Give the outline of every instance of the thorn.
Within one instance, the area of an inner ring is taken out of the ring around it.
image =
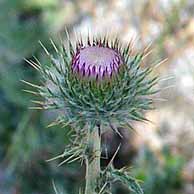
[[[79,32],[79,36],[78,41],[80,47],[84,46],[83,45],[82,37],[81,32]]]
[[[149,53],[149,50],[151,47],[153,43],[154,42],[151,42],[143,49],[143,53],[146,54],[148,50]],[[151,50],[152,50],[152,49],[151,48]]]
[[[59,52],[55,44],[51,38],[50,37],[50,41],[53,47],[58,54]]]
[[[159,90],[165,90],[171,88],[175,88],[177,86],[175,85],[171,85],[163,88],[159,88]]]
[[[65,32],[68,40],[70,40],[69,35],[69,33],[66,26],[65,28]]]
[[[168,58],[166,58],[164,59],[158,63],[154,65],[154,69],[157,68],[162,64],[168,61]]]
[[[168,100],[164,98],[155,98],[154,101],[165,102],[169,101]]]
[[[56,188],[56,184],[55,186],[54,180],[52,180],[52,185],[54,189],[55,193],[56,194],[58,194],[58,192]]]
[[[87,42],[88,46],[92,46],[91,45],[89,34],[88,34],[87,38]]]
[[[160,82],[169,80],[174,79],[175,79],[175,75],[170,76],[166,77],[165,77],[158,80]]]
[[[39,101],[31,100],[31,102],[41,105],[45,105],[45,103],[41,101]]]
[[[49,128],[57,125],[63,122],[64,121],[60,120],[56,121],[58,120],[51,122],[48,126],[47,124],[47,128]]]
[[[27,90],[23,89],[22,91],[32,94],[37,95],[35,96],[40,96],[40,94],[36,92],[29,90]]]
[[[37,64],[32,61],[29,60],[24,58],[24,62],[25,61],[35,69],[39,71],[41,70],[41,67]]]
[[[106,36],[104,36],[102,44],[103,44],[104,47],[106,44]]]
[[[102,46],[102,37],[100,36],[98,41],[98,45],[99,47]]]
[[[146,58],[148,56],[154,51],[152,50],[148,51],[148,52],[144,54],[144,51],[143,54],[142,60]]]
[[[33,63],[37,65],[37,67],[39,67],[41,71],[42,67],[40,66],[42,66],[39,60],[33,55],[33,57],[38,64],[35,63]]]
[[[110,122],[109,125],[113,131],[117,133],[121,138],[123,138],[122,134],[119,132],[117,128],[113,127],[113,126]]]
[[[117,154],[121,146],[121,142],[118,147],[117,148],[117,149],[114,154],[107,166],[105,170],[106,172],[110,166],[113,162],[113,161]]]
[[[76,161],[80,159],[81,158],[83,157],[81,156],[79,156],[67,162],[68,164]]]
[[[60,163],[57,165],[58,167],[62,165],[67,162],[74,157],[75,157],[75,154],[72,155],[65,160]]]
[[[76,42],[78,42],[78,38],[77,33],[74,27],[73,26],[73,30]]]
[[[49,56],[50,55],[48,51],[45,46],[44,46],[40,40],[39,39],[39,43],[44,50],[47,55]]]
[[[106,187],[108,183],[106,182],[103,186],[98,194],[102,194],[102,193]]]
[[[132,127],[128,122],[127,120],[126,123],[126,127],[133,132],[138,135],[140,135],[137,130]]]
[[[119,41],[117,36],[116,39],[115,39],[113,48],[116,49],[118,49],[118,45]]]
[[[50,159],[46,160],[46,162],[50,162],[60,158],[62,158],[66,155],[64,154],[64,153],[57,156]]]
[[[41,89],[42,87],[35,84],[33,84],[29,82],[24,80],[19,80],[22,82],[26,84],[35,88]]]
[[[34,110],[43,110],[43,107],[29,107],[29,109]]]
[[[131,42],[131,50],[133,51],[136,41],[137,43],[139,39],[140,41],[140,36],[137,36],[133,38]]]
[[[72,122],[73,121],[69,121],[65,123],[62,125],[62,128],[64,128],[71,124]]]

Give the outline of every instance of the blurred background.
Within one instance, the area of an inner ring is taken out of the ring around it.
[[[146,115],[153,123],[132,123],[137,132],[129,132],[125,129],[119,129],[125,138],[121,139],[110,131],[103,135],[103,145],[111,142],[112,146],[108,149],[109,155],[113,154],[118,144],[122,141],[122,147],[114,161],[115,167],[120,168],[126,165],[131,165],[131,174],[142,181],[141,184],[146,194],[194,194],[194,188],[194,64],[194,0],[97,0],[0,0],[0,194],[53,194],[52,180],[54,180],[57,187],[61,194],[73,194],[78,193],[78,186],[84,184],[84,167],[80,167],[79,164],[66,165],[61,167],[56,167],[58,161],[49,163],[44,161],[61,153],[62,153],[68,140],[68,136],[64,129],[57,127],[49,128],[45,127],[55,118],[55,112],[30,110],[32,96],[21,91],[27,87],[18,80],[24,79],[38,84],[39,74],[25,62],[24,58],[31,59],[34,55],[44,64],[48,63],[43,50],[38,43],[40,39],[52,54],[53,50],[48,38],[58,41],[60,36],[65,40],[64,32],[67,27],[71,37],[75,37],[74,32],[78,34],[87,35],[88,31],[98,34],[104,34],[108,33],[119,36],[124,45],[132,38],[136,38],[134,50],[138,51],[151,43],[152,52],[144,61],[144,65],[156,65],[155,71],[161,78],[158,87],[162,89],[156,100],[156,110],[150,111]],[[115,186],[115,194],[121,194],[128,193],[119,184]],[[156,64],[166,58],[169,59],[157,67]],[[102,165],[106,165],[107,161],[102,160]]]

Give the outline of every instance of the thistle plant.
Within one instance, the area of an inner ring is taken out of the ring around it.
[[[123,47],[118,39],[110,41],[107,37],[90,39],[88,35],[88,39],[84,41],[80,38],[75,45],[68,39],[68,44],[62,44],[58,47],[51,41],[52,46],[55,50],[54,56],[41,44],[47,55],[50,61],[49,65],[43,65],[37,60],[27,62],[40,72],[42,80],[42,85],[37,85],[24,81],[27,84],[37,89],[36,91],[26,91],[36,95],[40,95],[44,101],[33,101],[39,105],[33,108],[38,109],[57,109],[58,117],[50,126],[61,124],[63,127],[70,126],[72,134],[71,139],[71,143],[67,146],[63,153],[49,160],[63,159],[59,166],[63,164],[78,161],[86,166],[85,181],[85,185],[79,192],[89,194],[111,194],[115,182],[119,181],[127,186],[131,192],[138,194],[142,194],[143,192],[138,182],[135,178],[131,177],[127,168],[115,169],[112,162],[120,147],[119,146],[112,159],[106,168],[102,169],[100,165],[101,151],[101,135],[107,130],[112,130],[119,135],[122,136],[117,129],[119,127],[127,127],[132,130],[132,121],[148,121],[144,116],[145,111],[153,108],[153,103],[152,96],[156,91],[153,86],[157,83],[157,77],[152,77],[151,74],[153,70],[151,67],[141,68],[141,61],[147,53],[147,49],[135,54],[132,51],[131,41],[126,47]],[[108,142],[111,144],[115,142]]]

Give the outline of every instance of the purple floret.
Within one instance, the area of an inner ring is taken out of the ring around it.
[[[110,77],[114,74],[117,73],[121,64],[121,57],[116,50],[113,49],[108,47],[105,47],[97,45],[98,46],[89,46],[82,48],[78,49],[77,52],[74,57],[73,60],[72,66],[73,72],[77,72],[80,75],[85,77],[89,77],[93,78],[102,79],[105,77]]]

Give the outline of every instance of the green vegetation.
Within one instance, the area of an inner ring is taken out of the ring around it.
[[[57,39],[59,34],[63,34],[65,27],[71,32],[73,31],[72,27],[96,14],[90,13],[85,14],[78,10],[78,1],[64,1],[66,4],[61,7],[62,1],[58,0],[0,0],[0,193],[7,194],[19,193],[30,194],[52,194],[55,192],[52,184],[53,179],[58,192],[64,194],[72,194],[79,193],[79,186],[84,184],[84,167],[80,167],[79,163],[71,164],[66,166],[56,167],[59,164],[55,161],[51,162],[44,161],[59,153],[63,153],[66,144],[69,143],[69,138],[70,134],[64,132],[65,130],[59,126],[51,128],[45,127],[57,117],[53,111],[46,112],[37,110],[30,110],[32,95],[26,94],[23,90],[29,88],[19,80],[27,80],[32,82],[40,79],[38,72],[25,62],[24,58],[29,60],[33,55],[47,66],[48,62],[42,49],[38,42],[40,39],[52,54],[54,49],[50,46],[49,38]],[[184,182],[181,173],[185,163],[184,156],[174,155],[169,147],[160,153],[161,157],[152,152],[150,148],[145,148],[144,152],[133,160],[131,175],[143,181],[141,184],[144,188],[145,194],[183,194]],[[186,3],[181,3],[174,7],[175,12],[170,10],[165,21],[168,23],[160,35],[155,41],[157,50],[157,58],[168,56],[164,42],[168,42],[171,37],[174,41],[179,39],[179,45],[186,42],[186,32],[184,37],[177,32],[184,29],[187,21],[179,29],[174,29],[181,20],[178,13],[186,9]],[[121,187],[119,183],[115,183],[115,194],[125,193],[126,188]],[[77,13],[71,15],[69,9]],[[161,24],[165,25],[162,20],[158,17]],[[174,50],[172,48],[174,57],[176,57]],[[139,150],[136,150],[137,157]],[[188,42],[192,42],[190,37]]]

